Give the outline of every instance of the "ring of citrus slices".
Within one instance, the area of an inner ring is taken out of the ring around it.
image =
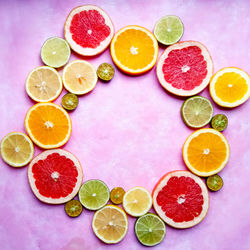
[[[25,118],[25,128],[29,137],[23,133],[15,132],[6,135],[1,142],[1,155],[4,161],[14,167],[21,167],[30,163],[28,169],[28,177],[31,188],[36,197],[43,202],[51,204],[59,204],[66,203],[65,210],[69,216],[74,217],[81,215],[82,207],[96,211],[93,217],[92,226],[95,235],[105,243],[118,243],[124,238],[128,230],[128,223],[127,214],[138,218],[135,225],[136,236],[141,243],[147,246],[152,246],[160,243],[165,236],[165,223],[176,228],[188,228],[194,226],[202,221],[206,215],[209,207],[209,197],[207,188],[199,176],[204,177],[215,175],[224,168],[229,158],[229,144],[224,136],[215,129],[205,128],[197,130],[188,137],[183,146],[183,159],[189,171],[175,171],[165,174],[155,186],[152,194],[143,187],[133,187],[126,192],[120,187],[116,187],[110,192],[106,184],[99,180],[89,180],[82,184],[83,174],[81,164],[74,155],[67,151],[59,148],[69,140],[72,128],[70,116],[65,110],[73,110],[78,104],[78,95],[83,95],[93,90],[96,85],[98,77],[103,80],[111,80],[114,74],[114,67],[103,63],[97,74],[93,65],[84,60],[75,60],[66,65],[63,70],[62,78],[54,68],[47,66],[38,67],[31,71],[26,80],[26,90],[29,97],[38,103],[31,107],[28,111]],[[41,55],[44,63],[56,67],[60,67],[68,62],[70,55],[70,48],[80,54],[86,56],[98,55],[110,45],[110,52],[115,65],[122,71],[131,75],[143,74],[153,68],[156,63],[158,55],[158,42],[156,37],[166,38],[167,44],[175,43],[164,51],[157,64],[156,73],[159,81],[163,88],[172,93],[181,96],[192,96],[203,90],[210,83],[210,92],[213,99],[219,106],[234,107],[240,105],[248,99],[250,91],[249,77],[247,73],[237,68],[225,68],[219,71],[211,78],[213,70],[213,64],[208,51],[201,43],[193,41],[178,42],[183,32],[182,22],[176,17],[172,16],[163,18],[157,25],[157,36],[145,28],[134,25],[127,26],[121,29],[114,35],[114,27],[108,15],[99,6],[85,5],[71,11],[65,23],[65,37],[67,41],[60,38],[50,38],[43,46]],[[188,127],[199,128],[203,127],[211,121],[213,113],[213,107],[209,100],[199,96],[188,98],[184,103],[182,109],[182,116]],[[62,103],[63,108],[51,102],[59,96],[63,87],[70,92]],[[32,160],[34,152],[32,140],[39,148],[48,149],[37,156]],[[217,175],[217,179],[209,182],[210,186],[223,183]],[[158,215],[148,213],[153,206]],[[217,120],[220,131],[223,120]],[[59,55],[63,50],[67,54],[63,57]],[[107,205],[109,198],[115,205]],[[79,201],[72,200],[78,193]],[[169,33],[161,34],[165,27]],[[215,191],[220,189],[212,186],[211,190]],[[124,210],[119,207],[122,202]],[[174,34],[175,29],[180,33]]]

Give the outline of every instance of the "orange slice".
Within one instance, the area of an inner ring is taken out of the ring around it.
[[[152,68],[155,64],[158,56],[158,43],[155,37],[151,32],[144,28],[139,26],[133,25],[124,27],[117,32],[112,40],[110,49],[112,58],[114,62],[120,69],[126,73],[133,75],[138,75],[146,72]]]
[[[65,88],[70,92],[74,94],[79,95],[85,94],[93,90],[96,85],[97,81],[97,76],[96,71],[92,64],[84,60],[75,60],[70,63],[64,68],[63,73],[63,83]]]
[[[65,144],[68,140],[71,134],[72,125],[71,124],[71,120],[67,112],[62,108],[60,106],[53,103],[38,103],[30,108],[27,113],[25,119],[25,128],[30,137],[33,141],[37,145],[42,148],[48,149],[55,148],[59,147]]]
[[[55,100],[60,94],[62,90],[63,86],[61,77],[58,72],[54,69],[50,67],[46,66],[42,66],[34,69],[30,72],[26,80],[26,91],[30,98],[37,102],[47,102]]]
[[[217,173],[223,169],[228,161],[230,152],[229,145],[227,140],[223,134],[214,129],[207,128],[201,129],[196,131],[189,136],[185,142],[183,146],[183,158],[186,165],[189,169],[191,171],[195,174],[201,176],[209,176]]]
[[[232,67],[228,67],[222,69],[215,73],[211,80],[210,85],[210,92],[211,96],[216,103],[221,106],[231,108],[238,106],[248,100],[250,93],[250,79],[248,74],[244,71],[238,68]]]

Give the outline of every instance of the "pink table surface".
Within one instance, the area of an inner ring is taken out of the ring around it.
[[[34,104],[27,96],[24,86],[26,76],[33,68],[42,65],[40,58],[40,49],[44,41],[50,36],[63,36],[63,27],[66,16],[76,6],[92,3],[101,7],[110,15],[116,30],[130,24],[137,24],[152,30],[156,21],[162,16],[170,14],[178,15],[183,20],[185,31],[182,40],[196,40],[205,44],[210,51],[214,64],[215,71],[227,66],[236,66],[250,72],[249,38],[250,34],[249,1],[163,1],[114,1],[44,1],[13,0],[0,2],[1,29],[0,44],[0,73],[1,77],[0,138],[12,130],[25,132],[24,123],[25,112]],[[116,186],[122,186],[126,189],[139,185],[151,191],[160,177],[169,171],[181,169],[186,169],[182,159],[182,145],[189,134],[193,131],[185,126],[181,120],[180,111],[183,100],[170,95],[159,85],[154,69],[146,74],[138,77],[127,76],[117,70],[114,79],[108,84],[99,82],[93,92],[80,98],[78,109],[70,114],[73,125],[71,138],[64,148],[75,154],[82,163],[84,175],[83,181],[93,178],[102,179],[111,189]],[[91,225],[93,213],[85,210],[79,218],[71,219],[65,214],[63,205],[50,206],[39,202],[30,189],[27,178],[27,167],[16,169],[10,167],[0,160],[0,248],[4,250],[10,249],[33,250],[61,249],[65,250],[82,249],[141,249],[145,248],[137,242],[134,232],[134,218],[129,217],[129,230],[124,240],[116,245],[108,246],[99,241],[92,232]],[[249,139],[250,134],[249,115],[250,101],[239,107],[231,110],[222,109],[213,103],[215,114],[223,112],[229,119],[229,125],[224,134],[230,143],[231,151],[230,160],[221,174],[224,180],[224,188],[216,193],[210,193],[210,209],[205,219],[198,225],[190,229],[182,230],[166,227],[166,238],[154,249],[173,249],[177,250],[202,249],[250,249],[250,202],[249,181],[250,177],[249,158],[250,154]],[[109,49],[102,54],[89,60],[97,68],[101,62],[112,62]],[[211,99],[207,88],[200,94]],[[83,58],[73,53],[70,60]],[[59,104],[64,91],[55,102]],[[36,147],[35,155],[42,151]]]

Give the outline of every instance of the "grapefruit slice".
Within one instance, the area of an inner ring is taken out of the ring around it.
[[[92,5],[83,5],[72,10],[68,16],[65,23],[64,28],[64,32],[65,38],[68,42],[71,48],[77,53],[84,56],[93,56],[98,54],[104,51],[109,45],[114,34],[114,29],[113,24],[111,20],[107,14],[100,8],[96,6]]]
[[[79,161],[74,155],[67,151],[60,149],[56,149],[52,150],[48,150],[43,152],[34,158],[29,165],[28,170],[28,178],[30,186],[35,196],[41,201],[50,204],[60,204],[65,203],[74,198],[74,197],[78,192],[80,188],[82,181],[83,175],[82,168]]]
[[[157,76],[159,81],[163,88],[175,95],[182,96],[191,96],[196,94],[202,91],[209,83],[211,77],[213,73],[213,63],[209,53],[205,46],[198,42],[194,41],[187,41],[183,42],[180,42],[168,47],[163,53],[160,58],[157,64]]]
[[[202,180],[188,171],[174,171],[168,173],[161,178],[154,188],[153,193],[153,205],[155,210],[160,217],[169,225],[176,228],[187,228],[192,227],[199,223],[203,220],[207,213],[209,206],[209,199],[208,192],[206,186]]]

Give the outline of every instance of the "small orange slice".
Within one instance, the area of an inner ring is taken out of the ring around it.
[[[228,161],[230,152],[228,141],[226,140],[225,136],[216,130],[214,129],[207,128],[201,129],[196,131],[189,136],[185,142],[183,146],[183,158],[186,165],[190,171],[199,176],[209,176],[217,173],[223,169]]]
[[[38,103],[30,108],[27,113],[25,119],[25,128],[30,137],[33,141],[37,145],[42,148],[48,149],[55,148],[59,147],[65,144],[68,140],[71,134],[72,125],[71,124],[71,120],[67,112],[62,108],[60,106],[53,103]]]
[[[212,77],[210,84],[210,92],[211,96],[216,103],[221,106],[231,108],[238,106],[248,100],[250,93],[250,79],[248,74],[244,71],[238,68],[232,67],[228,67],[220,70]]]
[[[151,32],[144,28],[139,26],[133,25],[124,27],[117,32],[112,40],[110,49],[112,58],[114,62],[120,69],[126,73],[133,75],[138,75],[146,72],[152,68],[155,64],[158,56],[158,43],[155,37]]]

